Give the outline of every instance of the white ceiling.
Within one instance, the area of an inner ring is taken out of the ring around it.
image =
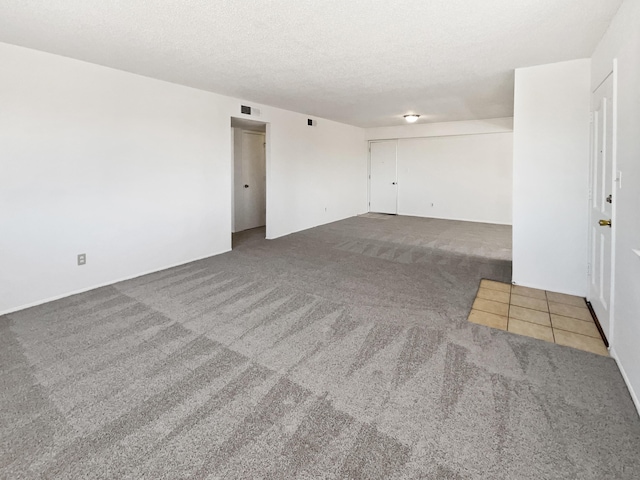
[[[623,0],[225,0],[116,1],[112,0],[3,0],[0,4],[0,41],[71,57],[185,85],[360,126],[382,126],[402,123],[402,115],[410,111],[422,114],[421,122],[445,121],[505,117],[513,114],[513,68],[589,57]]]

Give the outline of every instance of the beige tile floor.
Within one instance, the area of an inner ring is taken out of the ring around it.
[[[606,356],[608,352],[587,306],[584,298],[507,284],[483,279],[481,283],[468,320],[474,323],[511,332],[570,347]]]

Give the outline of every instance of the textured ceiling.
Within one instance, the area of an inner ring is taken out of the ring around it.
[[[479,119],[513,115],[513,68],[589,57],[623,0],[232,0],[137,0],[3,0],[0,4],[0,41],[75,58],[185,85],[360,126],[382,126],[402,123],[402,114],[412,111],[422,114],[421,122]]]

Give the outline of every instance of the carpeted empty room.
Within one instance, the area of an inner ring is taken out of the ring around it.
[[[640,420],[613,359],[466,322],[481,278],[509,281],[511,227],[396,216],[359,216],[267,242],[259,229],[238,234],[232,252],[77,295],[1,317],[3,478],[419,478],[450,479],[637,478],[640,468]]]
[[[0,2],[0,480],[160,479],[511,480],[640,480],[640,54],[640,0],[342,0],[196,1],[4,0]]]

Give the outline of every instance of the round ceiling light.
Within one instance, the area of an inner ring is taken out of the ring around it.
[[[419,119],[420,115],[414,114],[408,114],[403,116],[408,123],[414,123]]]

